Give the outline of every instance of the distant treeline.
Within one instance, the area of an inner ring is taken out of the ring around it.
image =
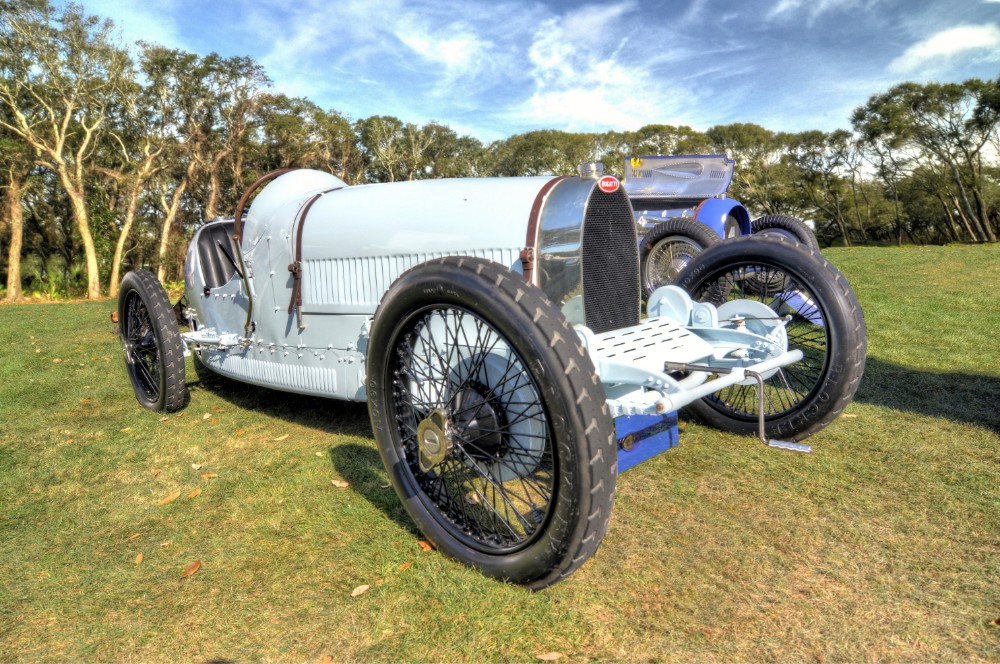
[[[818,238],[825,244],[995,242],[1000,231],[1000,80],[942,84],[902,84],[875,96],[853,113],[851,130],[780,133],[752,124],[721,125],[702,132],[684,126],[650,125],[630,132],[570,133],[552,130],[535,131],[486,144],[434,122],[420,126],[386,115],[354,120],[305,100],[272,93],[266,71],[251,58],[199,55],[142,42],[130,50],[114,38],[113,24],[74,5],[58,10],[46,0],[0,0],[0,265],[9,300],[26,293],[115,295],[122,271],[141,266],[157,270],[160,278],[179,279],[187,240],[202,221],[230,213],[245,187],[265,172],[286,166],[329,170],[350,184],[447,177],[571,174],[582,161],[604,161],[607,171],[620,175],[625,155],[727,154],[738,162],[731,193],[756,215],[779,212],[814,221]]]

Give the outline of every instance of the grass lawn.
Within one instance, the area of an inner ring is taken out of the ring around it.
[[[538,594],[491,580],[417,544],[420,537],[389,487],[370,433],[366,407],[245,387],[187,365],[191,404],[177,416],[141,410],[132,393],[109,317],[113,301],[0,306],[0,660],[429,660],[529,661],[553,651],[567,660],[791,660],[821,662],[871,660],[1000,660],[1000,576],[1000,246],[834,249],[825,253],[852,281],[863,306],[869,330],[869,362],[858,397],[842,418],[811,440],[815,454],[798,456],[688,422],[677,448],[621,476],[610,530],[597,555],[569,580]],[[201,568],[186,578],[181,575],[198,560]]]

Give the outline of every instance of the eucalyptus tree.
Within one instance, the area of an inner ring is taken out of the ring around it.
[[[853,244],[847,221],[848,186],[844,174],[851,141],[851,134],[843,129],[828,134],[817,130],[788,135],[786,142],[786,161],[797,169],[790,179],[809,205],[833,223],[845,247]]]
[[[908,150],[922,164],[938,162],[947,172],[958,203],[958,213],[972,227],[976,241],[997,241],[997,233],[993,230],[986,192],[987,180],[984,176],[984,161],[988,165],[990,155],[983,150],[988,146],[997,144],[1000,125],[1000,83],[971,79],[962,83],[930,84],[902,83],[881,94],[872,96],[866,105],[854,111],[852,122],[874,149],[883,151],[886,146],[899,151]]]
[[[511,136],[505,140],[493,143],[490,147],[492,166],[492,175],[503,176],[525,176],[575,173],[579,163],[594,161],[596,157],[594,153],[595,141],[593,134],[571,133],[554,130],[539,130]]]
[[[244,56],[222,57],[214,52],[202,59],[201,68],[205,75],[203,84],[208,96],[207,101],[213,123],[207,130],[207,140],[203,145],[204,151],[200,156],[207,178],[207,195],[204,204],[204,215],[207,220],[219,216],[220,203],[235,205],[242,184],[248,137],[251,132],[260,107],[265,98],[264,90],[272,84],[262,66],[251,58]],[[223,194],[221,178],[228,162],[232,175],[232,185],[228,198]]]
[[[34,166],[34,155],[28,144],[19,136],[0,126],[0,188],[2,192],[0,199],[0,229],[5,227],[9,229],[9,241],[7,259],[6,299],[13,301],[20,298],[22,292],[21,273],[21,260],[24,232],[24,207],[23,198],[27,190],[29,176]],[[0,118],[6,109],[0,107]]]
[[[156,110],[149,128],[163,139],[164,151],[162,157],[168,166],[159,171],[152,183],[152,194],[160,207],[161,218],[157,256],[157,276],[162,281],[166,276],[166,257],[170,245],[173,228],[189,191],[197,184],[196,177],[204,170],[214,121],[214,113],[207,83],[208,70],[202,59],[196,54],[151,44],[143,43],[140,64],[145,79],[150,102]]]
[[[85,251],[88,298],[97,298],[101,295],[98,261],[91,229],[86,196],[87,180],[92,154],[106,127],[109,106],[131,76],[131,65],[127,54],[113,38],[113,25],[110,21],[87,15],[75,4],[58,11],[43,0],[20,1],[3,3],[0,13],[0,103],[7,111],[0,119],[0,126],[24,140],[35,153],[37,162],[57,175],[60,185],[70,200],[73,218]]]
[[[733,123],[735,124],[713,126],[705,133],[714,151],[725,154],[734,159],[736,163],[731,193],[748,207],[766,214],[791,213],[784,207],[778,189],[786,184],[777,176],[782,172],[779,167],[784,150],[784,136],[752,123]]]

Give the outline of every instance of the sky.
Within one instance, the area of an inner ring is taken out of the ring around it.
[[[589,132],[633,130],[647,124],[688,125],[701,132],[716,124],[751,122],[779,132],[849,128],[852,110],[899,82],[958,82],[969,78],[996,79],[1000,73],[1000,0],[636,0],[593,2],[501,0],[81,0],[87,11],[114,20],[125,42],[148,41],[201,54],[249,55],[264,66],[277,92],[303,97],[355,119],[384,114],[418,124],[434,121],[486,142],[537,129]]]

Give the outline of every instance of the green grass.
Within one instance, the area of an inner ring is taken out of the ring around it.
[[[869,363],[859,395],[845,416],[810,441],[817,451],[808,456],[766,449],[754,441],[687,423],[679,447],[621,476],[610,532],[595,557],[567,581],[538,594],[488,579],[418,545],[419,537],[388,484],[371,438],[366,407],[251,388],[187,368],[192,403],[177,417],[143,411],[132,395],[108,317],[113,302],[1,306],[0,319],[0,661],[12,660],[348,660],[528,660],[554,650],[569,660],[807,660],[1000,660],[1000,569],[1000,304],[1000,246],[890,249],[836,249],[825,253],[852,280],[864,308],[869,330]],[[203,566],[183,581],[181,572],[197,559]],[[372,589],[352,599],[351,590],[364,583]],[[182,496],[167,505],[155,504],[176,491]]]

